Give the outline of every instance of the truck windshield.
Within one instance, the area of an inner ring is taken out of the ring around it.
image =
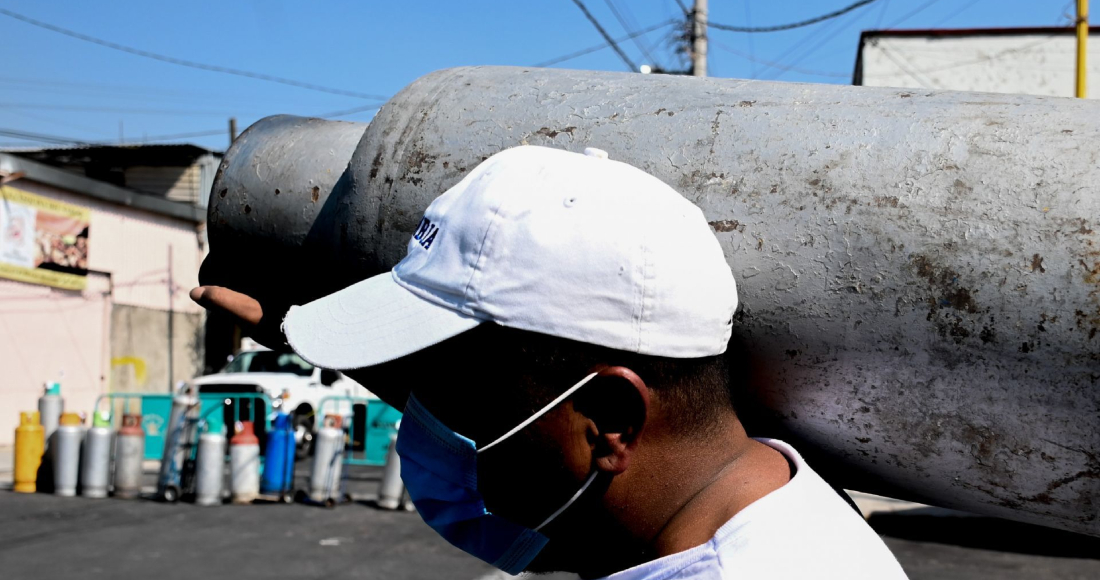
[[[301,376],[311,376],[314,367],[293,353],[281,353],[270,351],[247,351],[241,353],[227,365],[223,372],[228,373],[286,373]]]

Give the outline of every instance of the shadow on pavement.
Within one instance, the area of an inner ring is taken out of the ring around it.
[[[977,517],[948,517],[936,515],[922,515],[911,512],[875,513],[867,521],[879,535],[914,541],[947,544],[970,548],[1035,555],[1071,558],[1100,559],[1100,538],[1092,537],[1034,525],[993,518]]]

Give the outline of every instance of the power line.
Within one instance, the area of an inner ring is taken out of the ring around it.
[[[972,0],[972,1],[933,24],[930,28],[936,28],[945,22],[950,20],[959,14],[967,10],[972,7],[976,4],[982,0]]]
[[[923,4],[887,26],[884,30],[890,30],[901,23],[906,21],[910,18],[921,12],[932,5],[938,2],[940,0],[929,0]]]
[[[746,38],[749,49],[749,60],[754,63],[751,67],[752,76],[755,77],[756,73],[756,62],[753,36],[746,36]],[[751,6],[751,0],[745,0],[744,4],[746,20],[746,26],[752,26],[750,4]],[[710,42],[714,42],[712,38]]]
[[[857,21],[859,14],[856,17],[851,19],[845,24],[836,29],[833,33],[827,36],[818,43],[803,53],[788,65],[778,67],[782,70],[772,76],[770,80],[775,80],[791,70],[810,55],[815,53],[819,48],[823,46]],[[832,24],[839,24],[842,20],[837,20]]]
[[[378,109],[384,104],[375,104],[369,105],[335,111],[312,116],[323,118],[330,118],[341,117],[376,109]]]
[[[220,129],[186,133],[182,133],[163,135],[150,136],[144,137],[140,140],[124,141],[123,144],[146,143],[152,141],[168,141],[200,137],[223,135],[227,132],[224,128],[218,128]]]
[[[887,50],[885,46],[880,46],[879,48],[880,52],[886,56],[902,71],[908,76],[914,80],[923,88],[939,88],[937,87],[931,87],[921,78],[898,58],[893,55],[891,51]],[[928,82],[935,86],[934,82],[929,80]]]
[[[631,72],[637,72],[638,68],[631,60],[611,36],[607,32],[594,16],[590,13],[581,0],[572,0],[576,5],[593,25],[605,40],[615,51],[627,66]]]
[[[225,111],[178,109],[156,109],[121,107],[77,106],[34,103],[12,102],[0,102],[0,108],[53,110],[64,111],[97,112],[140,114],[170,115],[223,116],[232,114]]]
[[[954,62],[946,65],[920,69],[915,67],[910,71],[898,66],[902,73],[893,73],[863,74],[863,78],[886,78],[902,76],[913,76],[913,72],[921,74],[931,73],[991,62],[1008,55],[1018,53],[1052,41],[1058,37],[1051,35],[1021,46],[1009,48],[990,55],[971,60]],[[885,46],[880,45],[876,48],[885,52]],[[1049,68],[1041,69],[1023,69],[1026,70],[1049,70]]]
[[[883,7],[880,12],[875,24],[874,29],[878,29],[880,26],[889,6],[889,0],[887,0],[883,3]]]
[[[835,11],[802,21],[786,24],[760,27],[742,26],[735,26],[711,22],[707,23],[709,27],[732,32],[753,33],[761,33],[783,31],[808,26],[844,15],[863,6],[876,2],[877,0],[858,0],[858,1]]]
[[[181,59],[127,46],[80,33],[58,26],[34,19],[0,7],[0,14],[46,30],[123,52],[181,66],[202,70],[227,74],[271,82],[326,93],[367,99],[382,100],[387,98],[382,96],[351,91],[260,73]]]
[[[258,97],[239,95],[215,95],[205,92],[176,90],[167,88],[69,82],[41,79],[28,79],[0,77],[0,91],[13,91],[97,98],[110,97],[114,102],[126,99],[146,101],[156,100],[169,102],[174,101],[194,102],[199,100],[225,102],[245,101],[250,104],[263,103],[275,103],[281,106],[301,106],[305,101],[284,98],[269,98],[265,96]]]
[[[53,144],[74,144],[87,145],[91,143],[85,141],[55,136],[4,128],[0,128],[0,135],[17,138],[27,141],[34,141]]]
[[[606,4],[618,22],[628,34],[633,32],[632,28],[625,18],[616,7],[612,0],[605,0]],[[650,63],[658,64],[656,60],[648,49],[643,43],[639,41],[638,37],[634,37],[632,41]]]
[[[0,135],[18,138],[27,141],[34,141],[51,144],[94,146],[105,146],[146,144],[151,142],[164,141],[222,135],[226,134],[224,128],[201,131],[150,136],[121,142],[113,141],[94,141],[29,132],[13,129],[0,129]],[[348,109],[328,112],[309,116],[324,118],[331,118],[345,116],[374,109],[380,108],[381,104],[374,104]]]
[[[92,128],[81,124],[77,124],[34,114],[23,111],[13,109],[5,112],[10,113],[36,121],[48,123],[52,125],[62,126],[68,129],[75,129],[83,132],[102,135],[107,134],[100,128]]]
[[[834,20],[822,27],[815,28],[809,31],[797,42],[788,47],[784,52],[774,59],[775,65],[767,65],[761,70],[757,71],[753,78],[759,78],[764,74],[776,67],[783,67],[782,63],[788,56],[796,53],[801,47],[817,37],[826,33],[834,29],[840,22],[840,20]]]
[[[753,55],[740,51],[710,38],[709,42],[722,50],[740,57],[754,63],[764,64],[770,67],[781,67],[786,66],[779,63],[754,57]],[[826,77],[837,78],[850,78],[852,73],[824,71],[797,68],[792,66],[787,70],[803,74]]]
[[[542,68],[553,65],[598,51],[611,46],[609,43],[605,42],[575,52],[538,63],[530,66]],[[635,32],[631,34],[615,39],[615,42],[624,42],[638,36],[641,36],[670,25],[676,21],[666,21]]]

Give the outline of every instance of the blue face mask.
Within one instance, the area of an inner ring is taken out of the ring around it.
[[[492,514],[486,509],[477,485],[477,454],[488,450],[521,430],[549,411],[594,377],[593,372],[531,417],[498,439],[478,450],[474,441],[451,430],[427,411],[414,396],[410,396],[403,415],[396,445],[401,461],[401,475],[411,499],[423,520],[452,545],[510,574],[517,574],[524,570],[549,541],[539,530],[548,524],[579,498],[596,477],[595,470],[570,500],[534,529],[518,525]]]

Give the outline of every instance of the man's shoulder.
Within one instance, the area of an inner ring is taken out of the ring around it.
[[[780,441],[763,439],[759,441],[782,452],[797,469],[788,483],[745,508],[719,529],[712,541],[718,557],[715,562],[731,577],[745,578],[762,577],[792,577],[801,573],[815,577],[876,578],[906,578],[899,564],[879,537],[858,513],[812,470],[792,447]]]

